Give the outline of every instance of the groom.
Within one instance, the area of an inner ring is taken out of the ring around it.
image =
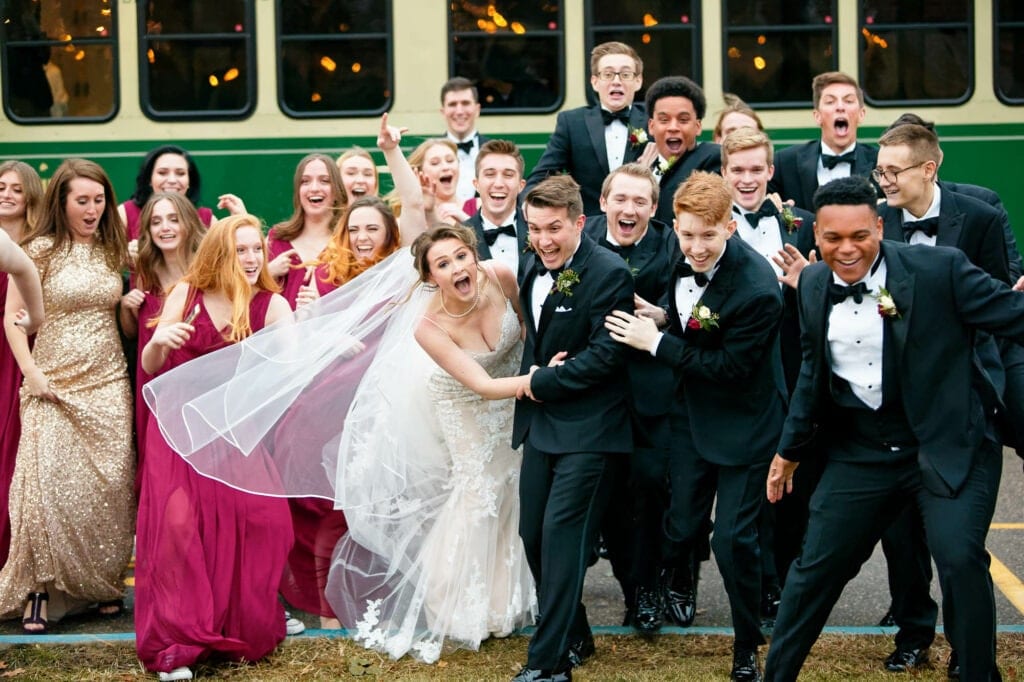
[[[520,533],[538,592],[539,616],[536,631],[529,645],[527,665],[513,678],[513,682],[541,682],[571,680],[571,668],[594,653],[593,639],[581,600],[585,574],[611,487],[610,457],[625,457],[633,446],[626,399],[625,347],[611,339],[603,319],[614,310],[633,312],[634,284],[629,270],[620,257],[598,246],[582,232],[585,221],[579,187],[567,174],[544,179],[527,193],[524,204],[534,258],[523,274],[520,300],[527,331],[521,372],[532,374],[528,390],[517,403],[513,431],[513,447],[524,446],[520,486]],[[563,363],[549,368],[551,357],[565,352]]]

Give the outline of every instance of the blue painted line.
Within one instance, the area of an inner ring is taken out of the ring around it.
[[[115,633],[32,635],[0,635],[0,646],[20,644],[44,644],[57,645],[126,642],[134,642],[135,634],[131,632]],[[894,635],[897,629],[893,627],[863,626],[829,626],[824,629],[824,634],[833,634],[854,636],[873,635]],[[659,634],[666,635],[710,635],[733,636],[732,627],[692,627],[688,628],[664,627]],[[333,639],[350,637],[349,631],[332,629],[307,629],[303,634],[286,638],[289,639],[319,637]],[[632,628],[616,626],[596,626],[592,628],[595,635],[631,636],[637,634]],[[1024,634],[1024,625],[998,625],[996,631],[1000,634]],[[535,628],[530,627],[519,631],[512,636],[531,636]],[[943,628],[939,625],[936,632],[943,633]]]

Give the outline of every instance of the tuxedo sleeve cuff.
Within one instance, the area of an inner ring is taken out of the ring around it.
[[[651,346],[648,350],[652,357],[657,357],[657,350],[664,336],[664,333],[659,333],[655,338]]]

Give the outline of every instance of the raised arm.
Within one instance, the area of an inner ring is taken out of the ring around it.
[[[400,224],[403,245],[408,245],[420,234],[427,229],[425,207],[422,188],[418,175],[412,168],[400,148],[401,137],[408,129],[404,127],[388,126],[388,113],[382,115],[380,129],[377,140],[378,147],[382,151],[393,179],[396,191],[401,201],[402,209]]]
[[[42,292],[39,274],[32,260],[9,236],[5,231],[0,230],[0,271],[7,272],[18,290],[22,303],[21,307],[13,311],[16,317],[15,323],[23,329],[26,335],[34,333],[44,320],[44,312]],[[23,308],[27,314],[18,318],[18,313]]]
[[[171,350],[179,348],[190,338],[195,329],[190,323],[183,321],[183,313],[190,285],[180,282],[169,293],[162,310],[159,323],[151,339],[142,351],[141,364],[144,371],[149,374],[156,374],[166,362]]]

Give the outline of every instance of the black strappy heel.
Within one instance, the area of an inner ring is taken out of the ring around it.
[[[47,633],[48,621],[41,616],[43,602],[48,601],[48,592],[29,592],[27,599],[28,603],[31,605],[30,616],[23,619],[23,633],[30,635],[41,635]],[[28,625],[41,625],[42,627],[38,629],[29,629]]]

